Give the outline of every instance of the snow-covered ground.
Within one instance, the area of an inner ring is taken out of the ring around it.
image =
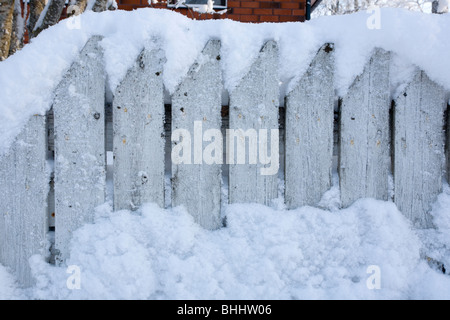
[[[97,208],[95,223],[86,225],[76,231],[71,246],[71,257],[64,266],[56,267],[43,262],[37,255],[30,262],[37,279],[37,285],[28,289],[19,289],[13,276],[0,266],[0,299],[450,299],[450,277],[439,269],[435,259],[450,267],[450,189],[447,185],[435,205],[433,211],[437,230],[415,231],[393,203],[367,199],[359,200],[349,208],[340,210],[335,208],[339,194],[334,186],[324,198],[323,205],[330,207],[322,209],[305,207],[294,210],[284,210],[276,200],[272,207],[253,204],[228,205],[226,209],[227,227],[216,231],[204,230],[194,223],[192,217],[181,208],[161,209],[153,204],[146,204],[137,212],[123,211],[113,212],[109,203]],[[78,276],[80,289],[69,289],[66,283],[75,284],[74,276]],[[379,289],[370,289],[378,282],[372,280],[375,275],[379,276]]]
[[[324,196],[321,209],[308,207],[288,211],[282,206],[283,198],[277,199],[271,207],[253,204],[224,205],[227,227],[214,231],[203,230],[193,222],[192,217],[181,208],[162,209],[152,204],[146,204],[136,212],[111,210],[111,199],[97,209],[95,223],[86,225],[75,231],[71,247],[71,256],[64,266],[54,267],[37,256],[31,258],[30,263],[37,280],[36,286],[26,289],[19,288],[12,274],[0,265],[0,299],[140,299],[419,299],[450,298],[450,276],[442,272],[440,262],[450,269],[450,188],[446,184],[432,211],[436,230],[414,230],[393,203],[363,198],[347,209],[339,209],[339,191],[336,185]],[[391,92],[394,97],[406,83],[417,65],[426,71],[431,78],[450,90],[450,15],[428,15],[388,9],[381,11],[380,29],[367,29],[368,13],[362,13],[341,17],[325,17],[306,23],[263,24],[255,25],[227,21],[192,21],[180,15],[164,10],[148,10],[89,13],[64,21],[44,32],[24,49],[0,64],[0,155],[31,115],[44,112],[49,108],[53,90],[88,38],[94,34],[101,34],[110,89],[114,90],[145,44],[152,39],[158,39],[166,52],[167,60],[164,71],[164,84],[169,93],[173,91],[209,38],[222,39],[221,54],[225,88],[231,90],[250,66],[265,41],[274,38],[280,45],[280,76],[283,96],[302,74],[317,50],[325,42],[334,42],[336,58],[336,90],[342,96],[356,75],[360,73],[373,48],[377,46],[393,52],[391,79]],[[79,280],[80,289],[68,289]]]

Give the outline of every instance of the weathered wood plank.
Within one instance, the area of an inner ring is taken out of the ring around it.
[[[444,89],[429,79],[425,72],[419,71],[403,93],[396,99],[394,114],[395,119],[394,148],[394,176],[395,202],[401,212],[418,227],[431,227],[432,223],[429,214],[431,207],[437,196],[442,190],[442,180],[444,164],[444,135],[442,130],[444,123],[444,111],[446,107]]]
[[[49,181],[49,174],[46,163],[46,133],[45,116],[36,115],[32,117],[17,138],[9,151],[4,155],[0,157],[0,192],[2,196],[0,203],[0,262],[14,270],[20,283],[25,286],[29,286],[34,283],[28,259],[35,254],[46,256],[45,248],[47,244],[46,235],[48,230],[47,213],[47,197]]]
[[[114,136],[113,140],[114,152],[114,210],[126,209],[134,210],[145,202],[154,202],[164,208],[164,157],[165,153],[164,122],[164,99],[162,75],[162,71],[165,58],[162,50],[155,49],[151,50],[144,49],[139,56],[135,64],[129,71],[115,92],[113,104],[113,126]]]
[[[294,208],[306,205],[315,206],[320,202],[322,196],[331,186],[333,151],[334,96],[334,54],[332,45],[326,44],[321,48],[309,67],[307,71],[295,89],[289,93],[286,99],[286,142],[285,197],[288,208]]]
[[[241,134],[237,134],[237,140],[231,134],[227,134],[227,161],[229,165],[229,199],[230,203],[254,202],[269,205],[273,199],[277,198],[278,194],[279,147],[278,134],[279,84],[278,75],[278,48],[276,42],[268,41],[263,47],[257,59],[246,76],[242,79],[240,83],[230,94],[230,130],[242,130]],[[244,143],[246,156],[245,163],[239,163],[239,149],[234,152],[235,144]],[[262,164],[260,160],[263,153],[267,155],[274,153],[269,164]],[[264,134],[270,148],[266,150],[261,149],[259,143]],[[259,138],[258,145],[249,141],[254,139],[255,131]],[[260,159],[251,159],[249,151],[256,155]],[[245,132],[251,136],[246,144]],[[270,174],[263,175],[264,170]],[[267,132],[260,131],[260,129],[267,130]],[[271,144],[272,139],[277,142]]]
[[[59,253],[57,260],[61,261],[69,256],[69,244],[73,231],[85,223],[93,220],[94,208],[98,205],[103,203],[105,198],[105,120],[104,116],[105,94],[105,77],[103,64],[102,51],[99,45],[100,37],[96,36],[90,39],[59,85],[55,92],[55,98],[53,106],[54,115],[55,145],[55,246]]]
[[[388,180],[390,169],[390,125],[389,121],[390,97],[389,68],[390,53],[377,48],[366,65],[362,74],[356,79],[342,103],[340,121],[340,146],[339,169],[342,207],[347,207],[360,198],[370,197],[382,200],[388,200]]]
[[[207,229],[216,229],[221,227],[220,211],[221,203],[221,179],[222,151],[223,141],[220,133],[221,123],[221,104],[222,82],[220,62],[220,40],[211,40],[206,45],[201,55],[191,68],[186,78],[177,89],[172,98],[172,202],[174,206],[184,205],[189,213],[194,216],[195,221]],[[208,137],[208,133],[213,133],[214,137]],[[217,146],[214,151],[207,148]],[[207,144],[202,143],[212,141]],[[182,161],[184,155],[185,161]]]
[[[447,110],[446,129],[447,135],[446,139],[447,143],[447,154],[446,158],[447,164],[446,168],[447,172],[447,182],[450,183],[450,104],[447,104]]]

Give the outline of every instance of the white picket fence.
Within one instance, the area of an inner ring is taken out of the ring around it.
[[[16,271],[19,280],[26,286],[33,283],[28,260],[34,253],[63,262],[69,255],[69,244],[73,231],[83,224],[93,221],[94,208],[105,202],[106,152],[113,151],[114,210],[135,209],[145,202],[153,202],[165,207],[165,177],[167,166],[171,166],[171,202],[173,206],[183,205],[201,226],[212,230],[222,227],[221,205],[224,177],[228,177],[229,203],[252,202],[268,204],[279,195],[279,175],[261,175],[260,170],[271,165],[260,163],[205,163],[194,158],[192,165],[169,163],[170,133],[178,129],[186,129],[200,145],[205,146],[209,138],[196,135],[196,122],[201,124],[202,130],[231,128],[254,129],[283,129],[277,159],[284,172],[284,198],[289,209],[305,205],[317,206],[323,195],[331,186],[333,157],[337,156],[342,206],[347,207],[360,198],[369,197],[391,201],[389,178],[393,178],[394,201],[402,212],[418,227],[432,227],[429,215],[430,207],[440,192],[449,154],[445,160],[445,132],[447,108],[444,89],[429,79],[424,72],[418,71],[413,80],[395,101],[390,100],[389,69],[390,52],[376,49],[361,75],[356,78],[347,95],[341,99],[336,113],[334,83],[334,47],[327,43],[321,48],[296,88],[287,95],[284,106],[279,107],[278,46],[274,41],[266,42],[248,73],[229,95],[228,118],[223,118],[221,101],[222,87],[220,40],[209,41],[197,61],[172,96],[171,114],[167,116],[164,101],[163,71],[165,60],[162,50],[143,50],[114,94],[113,104],[105,106],[105,74],[98,36],[90,39],[56,90],[52,109],[47,116],[34,115],[8,152],[0,158],[0,191],[2,198],[0,205],[0,262]],[[49,249],[48,230],[54,231],[54,242]]]

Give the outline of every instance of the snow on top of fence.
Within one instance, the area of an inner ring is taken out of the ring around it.
[[[351,15],[318,18],[307,23],[247,24],[226,20],[193,21],[174,12],[147,8],[130,12],[122,11],[96,13],[90,12],[62,21],[57,25],[45,31],[22,50],[0,64],[0,154],[2,154],[32,114],[42,114],[50,108],[54,89],[88,39],[93,35],[103,35],[101,45],[104,50],[105,65],[109,87],[113,92],[144,46],[152,45],[151,39],[158,39],[161,47],[165,50],[167,61],[164,67],[164,85],[172,94],[209,39],[220,39],[224,87],[229,91],[234,88],[248,71],[265,41],[272,39],[278,42],[279,48],[281,98],[294,87],[323,43],[328,42],[335,43],[336,64],[335,83],[339,95],[344,95],[356,76],[362,72],[365,63],[374,48],[379,47],[394,52],[391,93],[395,94],[412,76],[415,64],[428,73],[431,79],[450,89],[450,39],[447,34],[450,29],[450,15],[430,15],[395,9],[380,9],[380,29],[367,28],[367,20],[371,14],[364,12]]]

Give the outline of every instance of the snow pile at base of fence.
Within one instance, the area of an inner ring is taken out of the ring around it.
[[[94,224],[87,224],[75,232],[71,245],[71,256],[66,266],[58,267],[49,265],[38,256],[31,257],[30,261],[37,280],[36,286],[25,290],[12,287],[12,277],[0,270],[0,298],[63,299],[438,299],[450,299],[450,277],[432,269],[421,255],[423,238],[433,241],[440,237],[440,248],[435,248],[435,253],[441,255],[450,266],[449,251],[441,245],[445,244],[450,248],[450,217],[449,213],[450,189],[447,185],[433,212],[438,229],[421,235],[412,230],[408,221],[392,203],[368,199],[361,199],[347,209],[329,211],[308,207],[287,211],[281,208],[252,204],[229,205],[226,211],[228,224],[226,228],[213,232],[205,230],[195,224],[191,216],[181,208],[161,209],[153,204],[146,204],[137,212],[123,211],[113,212],[108,204],[98,207]],[[368,289],[367,282],[373,271],[368,273],[369,266],[379,267],[381,289]],[[71,264],[80,270],[80,289],[69,290],[67,286],[74,269],[67,271]],[[339,201],[338,194],[334,194],[322,203],[333,207],[334,201]]]
[[[15,299],[23,299],[23,297],[19,291],[15,282],[15,279],[13,275],[9,273],[7,269],[0,264],[0,300]]]
[[[87,12],[83,15],[62,21],[57,25],[45,31],[22,50],[0,64],[0,154],[4,152],[32,114],[42,114],[50,108],[54,89],[88,39],[93,35],[104,35],[101,45],[104,49],[105,65],[111,92],[116,88],[141,51],[144,44],[159,38],[167,59],[164,69],[164,85],[172,94],[209,39],[220,39],[222,44],[221,51],[224,88],[228,90],[234,88],[248,71],[263,44],[270,39],[278,42],[280,49],[279,58],[280,66],[279,71],[281,100],[303,74],[319,48],[326,42],[334,42],[336,47],[336,85],[339,95],[344,95],[356,75],[360,74],[373,48],[378,47],[394,52],[391,93],[396,94],[399,88],[410,80],[415,64],[425,71],[433,80],[450,90],[450,43],[448,33],[450,29],[450,15],[430,15],[395,9],[381,9],[379,29],[368,29],[367,22],[370,15],[365,12],[352,15],[318,18],[307,23],[247,24],[226,20],[193,21],[177,13],[166,10],[144,9],[131,12],[122,11],[97,13]]]

